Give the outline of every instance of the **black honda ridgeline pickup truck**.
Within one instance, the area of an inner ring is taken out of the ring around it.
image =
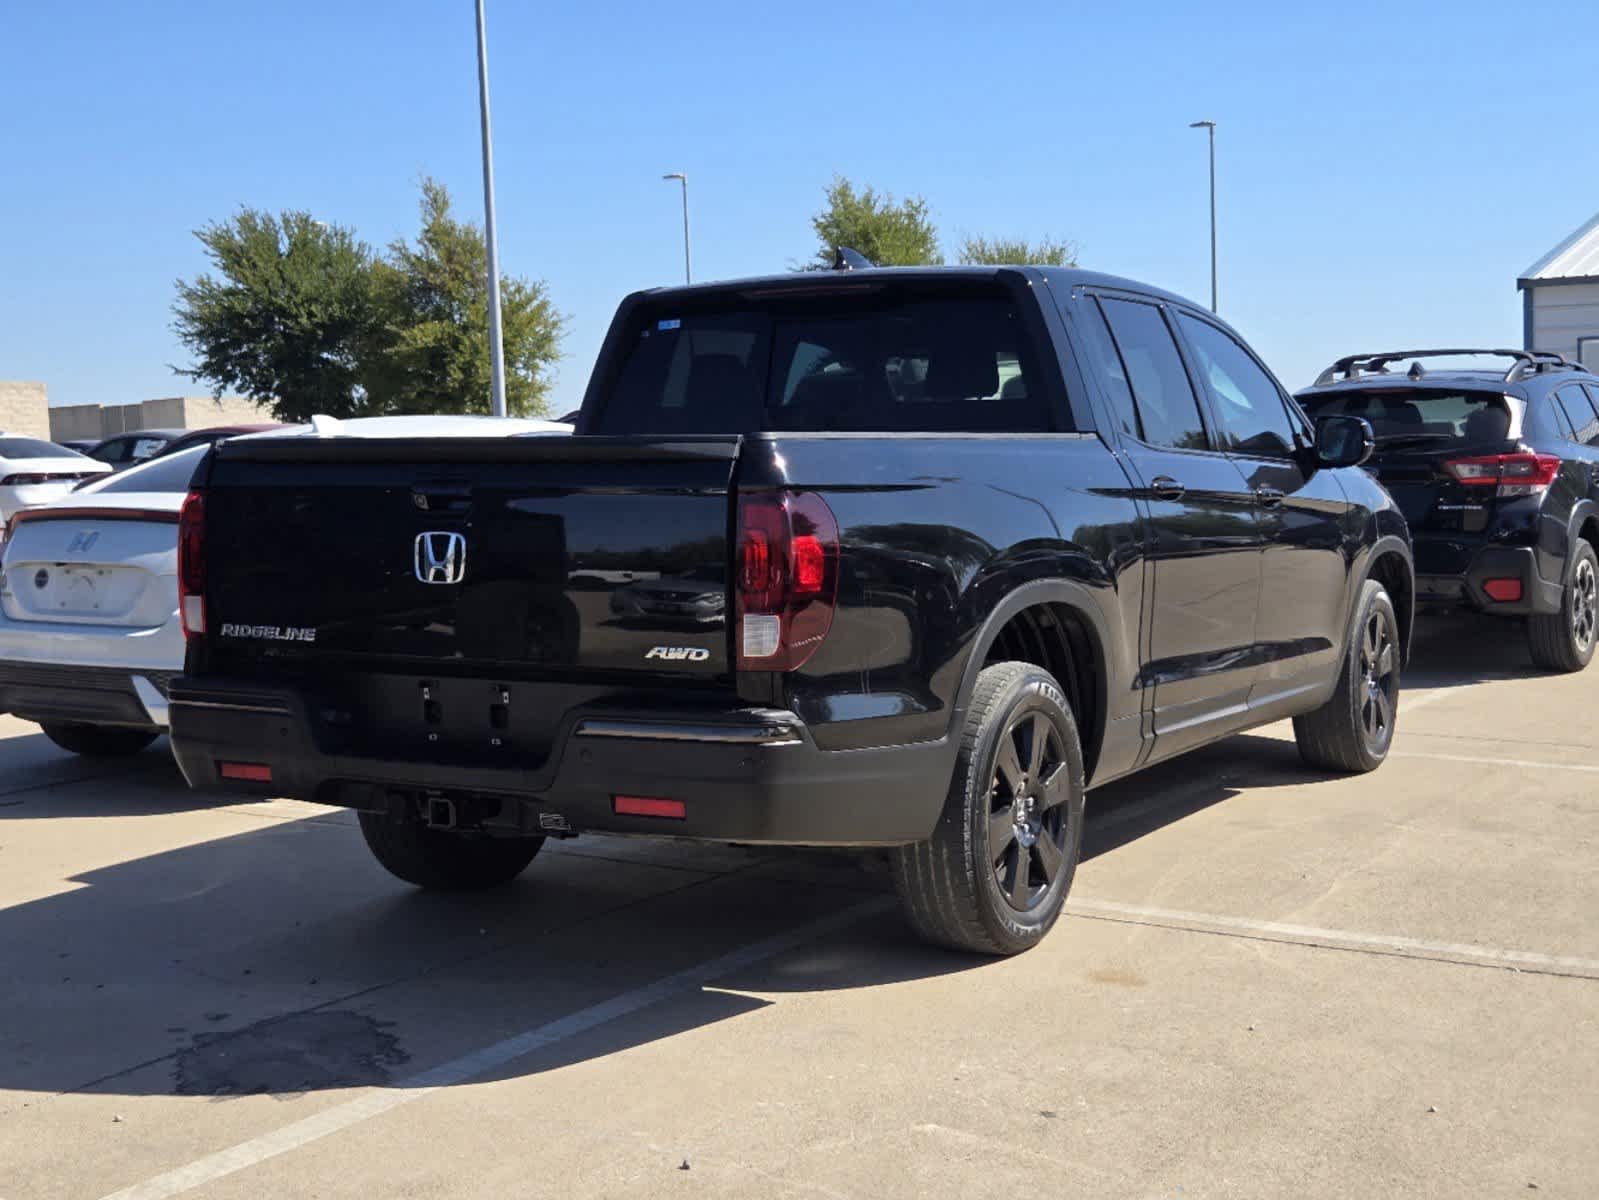
[[[1250,727],[1292,716],[1302,756],[1324,769],[1371,771],[1390,746],[1412,612],[1412,555],[1403,517],[1360,464],[1373,446],[1365,420],[1340,414],[1314,427],[1239,337],[1209,313],[1173,295],[1107,276],[1059,268],[840,270],[646,292],[623,302],[601,352],[573,435],[382,441],[326,436],[224,442],[199,469],[181,523],[180,581],[190,654],[171,690],[172,744],[189,782],[357,808],[369,847],[392,873],[421,887],[472,888],[506,882],[528,865],[545,837],[602,832],[761,844],[883,848],[915,930],[953,948],[1008,954],[1036,944],[1060,914],[1080,852],[1085,789]]]

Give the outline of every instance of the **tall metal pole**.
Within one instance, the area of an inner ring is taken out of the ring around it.
[[[692,283],[689,215],[686,174],[679,172],[674,172],[663,175],[662,179],[668,181],[675,180],[680,182],[682,186],[682,201],[684,236],[685,282]]]
[[[476,0],[477,53],[480,100],[488,286],[488,311],[491,366],[491,405],[493,416],[504,417],[507,412],[505,390],[499,259],[496,227],[484,0]]]
[[[1190,128],[1205,128],[1208,134],[1209,150],[1210,222],[1211,286],[1211,307],[1213,312],[1218,312],[1217,277],[1217,231],[1216,198],[1215,135],[1216,122],[1208,119],[1191,123]]]

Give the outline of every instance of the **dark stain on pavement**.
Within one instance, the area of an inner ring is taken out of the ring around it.
[[[193,1046],[178,1055],[175,1070],[175,1093],[221,1097],[266,1094],[289,1100],[308,1091],[350,1086],[373,1086],[387,1083],[392,1069],[409,1060],[385,1022],[351,1011],[328,1011],[296,1014],[263,1022],[232,1033],[199,1033]]]

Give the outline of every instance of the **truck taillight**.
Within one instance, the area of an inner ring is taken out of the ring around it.
[[[750,493],[740,500],[736,570],[738,666],[745,670],[793,671],[808,661],[828,634],[833,618],[838,583],[839,537],[835,517],[819,495],[801,492]]]
[[[1530,496],[1546,490],[1557,477],[1562,461],[1558,456],[1520,452],[1508,454],[1457,458],[1444,462],[1444,469],[1463,486],[1495,487],[1498,497]]]
[[[206,634],[204,534],[205,500],[202,492],[192,491],[187,496],[180,511],[178,535],[178,574],[181,617],[185,635],[192,639]]]

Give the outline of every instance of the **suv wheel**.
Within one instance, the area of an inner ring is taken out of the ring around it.
[[[1570,578],[1564,591],[1561,608],[1558,613],[1532,615],[1528,621],[1529,647],[1534,664],[1542,668],[1572,673],[1585,668],[1594,656],[1599,623],[1599,559],[1590,543],[1580,539],[1576,541]]]
[[[45,736],[58,746],[70,752],[87,757],[119,757],[132,755],[146,748],[159,736],[158,732],[133,728],[62,722],[49,722],[40,724]]]
[[[493,838],[439,831],[416,820],[397,821],[387,812],[359,812],[359,826],[369,848],[382,866],[404,881],[426,889],[443,890],[483,890],[510,882],[530,864],[542,845],[544,838]]]
[[[1294,718],[1294,732],[1302,759],[1309,765],[1338,771],[1369,772],[1384,762],[1393,739],[1398,711],[1401,663],[1399,626],[1389,595],[1380,583],[1368,579],[1361,591],[1357,625],[1333,695],[1320,709]]]
[[[1013,954],[1034,946],[1056,922],[1071,886],[1080,851],[1084,803],[1083,761],[1076,725],[1058,682],[1047,672],[1023,661],[990,665],[979,675],[945,806],[933,834],[927,841],[895,849],[892,860],[895,883],[911,925],[928,941],[959,950],[991,954]]]

